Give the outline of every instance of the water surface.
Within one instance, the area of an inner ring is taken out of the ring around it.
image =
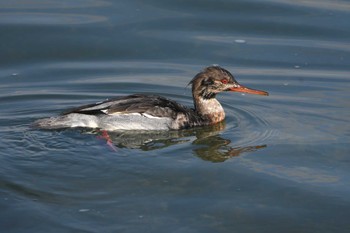
[[[286,0],[252,1],[136,1],[120,2],[112,1],[47,1],[0,0],[0,7],[0,209],[0,232],[274,232],[350,232],[350,184],[349,110],[350,50],[349,3],[345,1],[290,1]],[[253,88],[269,91],[268,97],[223,93],[218,96],[227,114],[225,122],[214,126],[173,132],[110,133],[112,144],[101,138],[101,132],[89,130],[44,131],[32,129],[30,125],[36,119],[55,115],[72,107],[132,93],[151,93],[163,95],[186,105],[192,105],[190,88],[186,87],[191,78],[204,67],[213,64],[219,64],[232,72],[238,81]]]

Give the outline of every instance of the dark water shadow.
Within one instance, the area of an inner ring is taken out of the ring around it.
[[[105,140],[110,147],[117,152],[119,148],[138,149],[144,151],[149,151],[162,149],[180,144],[189,143],[193,146],[193,154],[206,161],[217,162],[223,162],[230,158],[235,157],[247,152],[252,152],[267,146],[265,145],[238,146],[232,147],[231,145],[232,141],[229,139],[223,138],[220,133],[225,129],[225,123],[221,121],[221,123],[211,126],[197,128],[193,129],[173,131],[129,131],[117,132],[97,131],[89,132],[85,131],[85,133],[95,133],[99,139]]]

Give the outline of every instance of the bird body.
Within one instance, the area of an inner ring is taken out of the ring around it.
[[[198,126],[211,125],[223,121],[225,117],[224,109],[216,98],[216,94],[225,91],[232,91],[263,95],[268,95],[267,92],[251,89],[243,86],[238,83],[230,72],[218,66],[210,66],[205,69],[194,77],[189,84],[192,85],[192,93],[194,101],[194,108],[190,108],[182,105],[172,100],[157,95],[137,94],[116,98],[93,104],[85,105],[68,111],[58,116],[38,120],[34,123],[37,127],[45,129],[54,129],[80,127],[95,128],[114,131],[117,130],[176,130]]]

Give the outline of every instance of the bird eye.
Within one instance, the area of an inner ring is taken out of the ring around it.
[[[227,79],[223,79],[220,81],[224,84],[227,84],[228,82],[228,80]]]

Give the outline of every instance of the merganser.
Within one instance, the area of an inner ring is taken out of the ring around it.
[[[96,128],[103,130],[113,131],[120,130],[176,130],[199,126],[212,125],[224,120],[225,113],[223,108],[216,98],[217,94],[224,91],[240,92],[267,96],[268,92],[248,88],[238,83],[230,72],[219,66],[209,66],[195,76],[188,85],[192,85],[192,92],[194,103],[194,108],[189,108],[164,97],[156,95],[142,94],[134,94],[123,97],[115,98],[101,102],[82,106],[66,112],[58,116],[37,120],[34,125],[43,129],[56,129],[77,127]]]

